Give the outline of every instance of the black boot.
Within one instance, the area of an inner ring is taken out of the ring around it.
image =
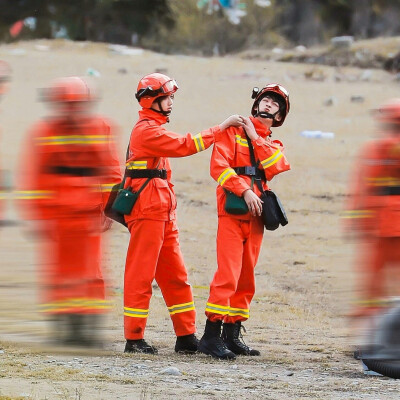
[[[153,354],[157,354],[158,350],[154,347],[150,345],[143,339],[138,339],[140,340],[128,340],[127,339],[125,348],[124,353],[138,353]]]
[[[223,323],[222,338],[227,348],[231,351],[237,355],[242,355],[259,356],[260,352],[257,350],[251,348],[245,344],[243,340],[243,336],[241,333],[241,328],[246,329],[242,326],[240,320],[235,323]]]
[[[197,352],[198,348],[199,341],[195,335],[196,334],[188,334],[190,335],[178,336],[176,340],[175,351],[176,352],[186,354],[192,354],[196,352]]]
[[[211,321],[207,319],[204,334],[199,343],[198,350],[203,353],[219,359],[233,360],[236,358],[235,354],[228,349],[225,344],[221,338],[221,331],[222,321],[211,322]]]

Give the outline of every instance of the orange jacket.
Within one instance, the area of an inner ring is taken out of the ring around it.
[[[353,179],[345,214],[345,227],[349,230],[375,234],[381,236],[400,236],[400,134],[371,141],[364,146],[359,157]]]
[[[221,133],[219,126],[205,130],[193,136],[189,133],[184,136],[167,130],[160,125],[167,123],[167,117],[150,109],[144,109],[139,112],[139,119],[132,131],[130,139],[128,158],[126,165],[126,169],[167,169],[167,179],[153,178],[141,193],[130,215],[124,217],[127,222],[134,219],[171,220],[176,219],[176,199],[171,180],[171,169],[168,157],[181,157],[188,156],[207,149]],[[132,179],[127,176],[124,187],[132,187],[132,191],[137,191],[147,179]]]
[[[46,219],[62,217],[77,213],[87,214],[102,211],[108,199],[112,187],[121,181],[121,175],[115,140],[115,133],[110,122],[101,116],[87,116],[78,126],[72,126],[61,120],[54,118],[49,118],[38,123],[32,128],[26,141],[21,160],[17,197],[22,213],[26,219]]]
[[[251,166],[250,155],[247,139],[243,128],[239,127],[229,127],[226,135],[221,135],[219,140],[215,143],[212,155],[210,169],[211,176],[219,183],[217,190],[218,216],[231,215],[225,212],[224,208],[226,195],[224,189],[231,191],[238,196],[242,196],[245,190],[252,189],[258,195],[260,195],[260,191],[255,183],[251,189],[251,176],[239,175],[233,170],[234,167]],[[290,165],[283,153],[284,148],[281,142],[270,138],[271,132],[261,122],[251,116],[250,118],[259,136],[258,140],[252,141],[256,162],[259,160],[258,169],[264,170],[267,180],[271,180],[275,175],[290,169]],[[246,215],[235,216],[236,218],[245,219],[250,219],[250,212]],[[263,181],[263,190],[269,189],[267,183]]]

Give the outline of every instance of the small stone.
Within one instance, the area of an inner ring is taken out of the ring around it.
[[[289,370],[286,374],[286,376],[293,376],[294,374],[294,372],[290,371]]]
[[[161,374],[168,375],[178,376],[182,375],[179,369],[175,367],[170,367],[163,369],[161,372]]]

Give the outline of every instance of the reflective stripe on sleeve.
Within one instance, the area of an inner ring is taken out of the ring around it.
[[[147,309],[139,309],[124,307],[124,315],[130,317],[143,318],[147,318],[148,316],[149,310]]]
[[[223,185],[226,181],[228,179],[232,176],[235,175],[237,175],[235,171],[231,168],[227,168],[221,173],[217,180],[220,185],[223,186]]]
[[[187,303],[179,304],[168,307],[168,310],[171,316],[172,315],[179,313],[195,310],[194,303],[195,302],[189,302]]]
[[[283,157],[283,154],[279,148],[273,155],[266,159],[262,161],[261,162],[262,165],[264,169],[265,169],[273,165],[282,157]]]
[[[205,146],[202,137],[202,135],[200,133],[194,136],[193,135],[193,139],[198,153],[199,152],[205,150]]]

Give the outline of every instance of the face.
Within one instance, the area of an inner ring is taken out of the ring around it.
[[[174,94],[170,94],[172,95],[165,96],[161,98],[160,102],[162,110],[163,111],[167,112],[171,112],[172,110],[173,103],[174,99]],[[161,111],[159,105],[157,101],[155,101],[152,105],[151,109],[152,108],[153,108],[158,111]]]
[[[271,98],[270,96],[264,96],[259,103],[259,111],[262,112],[266,112],[272,114],[274,114],[279,111],[279,103]]]
[[[63,102],[55,103],[54,106],[56,114],[60,117],[68,120],[75,121],[79,120],[80,118],[85,116],[88,114],[90,107],[90,103],[82,101],[75,101],[73,102]]]

